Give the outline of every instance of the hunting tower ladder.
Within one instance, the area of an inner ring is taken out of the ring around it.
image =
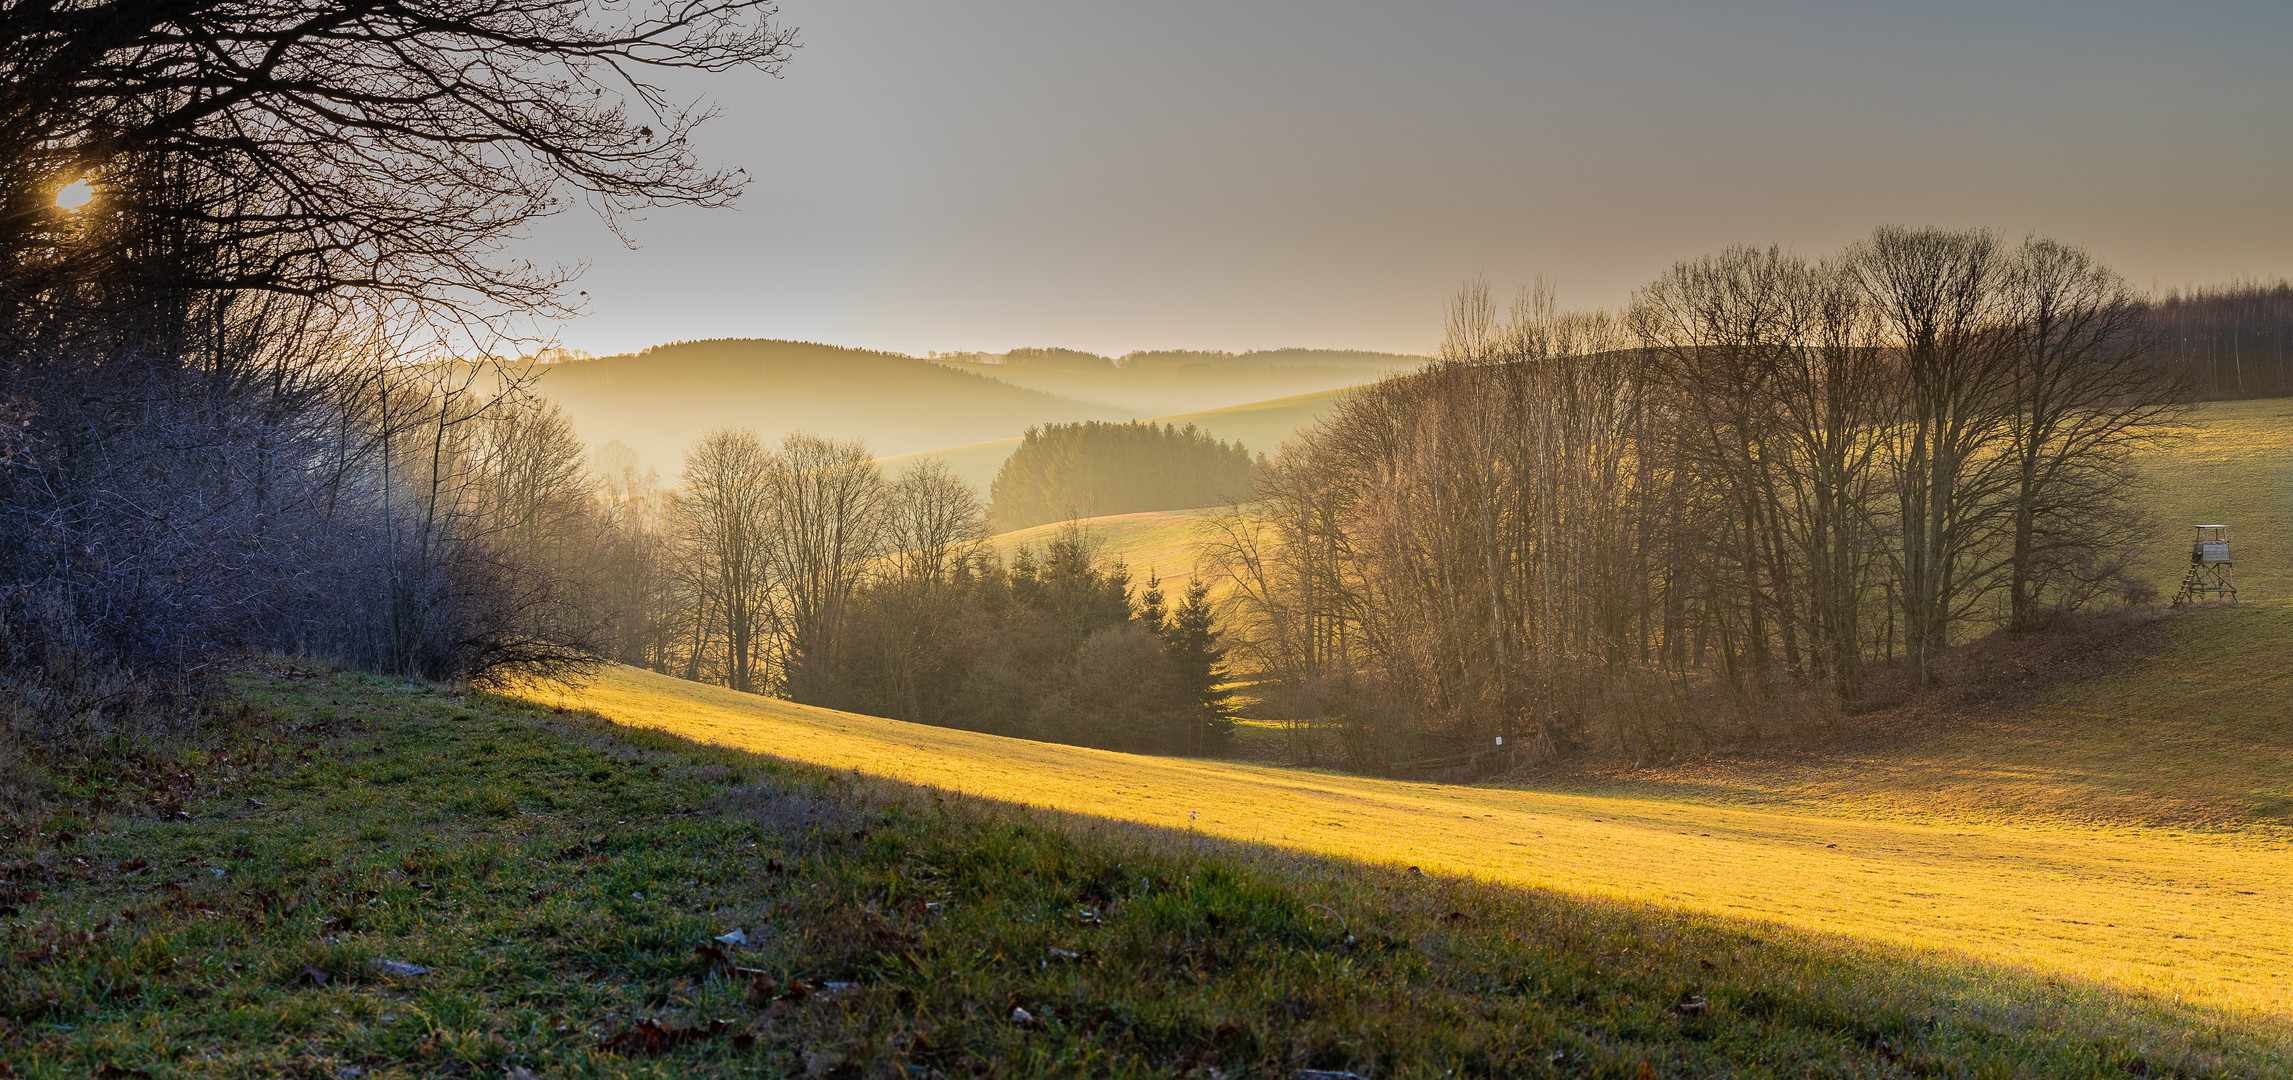
[[[2212,598],[2219,598],[2235,603],[2236,593],[2232,577],[2232,564],[2224,525],[2199,525],[2191,550],[2191,562],[2172,605],[2178,607]]]

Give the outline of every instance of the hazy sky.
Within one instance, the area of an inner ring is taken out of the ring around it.
[[[780,80],[741,75],[688,84],[724,109],[702,140],[707,153],[756,177],[739,210],[657,213],[637,226],[634,252],[580,218],[549,221],[524,252],[549,261],[587,260],[592,315],[562,329],[565,344],[603,354],[675,339],[744,336],[804,339],[913,352],[1057,345],[1090,349],[1336,347],[1426,352],[1438,337],[1443,300],[1463,278],[1482,272],[1503,290],[1544,273],[1572,306],[1614,305],[1672,261],[1734,242],[1772,242],[1820,255],[1884,222],[1990,226],[2084,243],[2142,287],[2293,274],[2293,3],[1946,2],[1164,3],[784,0],[804,45]]]

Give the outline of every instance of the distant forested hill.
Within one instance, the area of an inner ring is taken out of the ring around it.
[[[1131,416],[1158,417],[1333,390],[1366,383],[1426,364],[1427,357],[1348,350],[1281,349],[1234,353],[1185,350],[1137,352],[1111,359],[1071,349],[1014,349],[1006,354],[960,354],[935,357],[938,364],[1019,386],[1124,411]]]
[[[1288,438],[1332,412],[1351,390],[1340,389],[1247,403],[1223,408],[1151,417],[1147,422],[1182,427],[1194,425],[1218,439],[1242,443],[1255,453],[1272,456]],[[1011,438],[935,449],[917,454],[886,457],[886,468],[899,468],[924,455],[941,458],[966,480],[985,492],[1005,460],[1020,446],[1021,438]]]
[[[1239,442],[1223,442],[1193,426],[1088,422],[1031,427],[991,484],[990,528],[1007,531],[1068,518],[1200,507],[1248,497],[1261,461]]]
[[[723,426],[752,427],[771,441],[795,429],[864,440],[874,452],[887,456],[1010,437],[1038,424],[1090,420],[1123,420],[1138,415],[1118,408],[1074,400],[901,355],[801,342],[734,339],[669,344],[634,354],[563,362],[540,367],[539,392],[562,405],[591,446],[619,439],[673,483],[686,449],[704,432]]]

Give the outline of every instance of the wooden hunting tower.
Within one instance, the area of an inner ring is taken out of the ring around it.
[[[2224,525],[2198,525],[2196,538],[2192,545],[2190,566],[2173,603],[2176,607],[2210,598],[2222,598],[2235,602],[2236,592],[2232,578],[2232,563]]]

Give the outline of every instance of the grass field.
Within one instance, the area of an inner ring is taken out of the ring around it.
[[[1921,948],[2223,1008],[2293,1017],[2293,835],[2258,826],[2241,832],[1911,820],[1669,798],[1586,795],[1400,782],[1241,764],[1135,756],[995,737],[825,711],[622,669],[568,699],[619,722],[807,763],[1096,817],[1201,831],[1204,835],[1594,896],[1673,905],[1690,911],[1760,920],[1890,945]]]
[[[1200,568],[1200,547],[1209,529],[1205,519],[1209,511],[1183,510],[1146,512],[1090,518],[1079,522],[1089,540],[1106,556],[1122,559],[1138,581],[1157,574],[1167,580],[1182,583]],[[999,555],[1007,561],[1022,547],[1040,547],[1069,527],[1069,523],[1051,523],[997,535],[991,540]]]
[[[1178,1076],[1299,1079],[1315,1069],[1374,1078],[2151,1077],[2273,1078],[2293,1070],[2293,1047],[2277,1017],[2122,992],[2081,975],[2048,975],[1664,905],[1620,903],[1223,844],[1239,807],[1212,808],[1197,829],[1044,814],[765,760],[527,704],[278,664],[233,679],[242,708],[193,736],[118,746],[102,764],[50,775],[38,809],[0,824],[0,1077],[528,1078]],[[1852,876],[1854,865],[1964,863],[1945,840],[1840,828],[1797,837],[1801,861],[1829,859],[1841,892],[1893,892],[1900,883]],[[1428,790],[1343,800],[1304,777],[1305,802],[1371,831],[1409,800],[1419,846],[1376,853],[1442,867],[1469,858],[1435,821],[1473,807]],[[878,721],[803,713],[758,725],[744,701],[705,699],[678,712],[723,717],[786,751],[842,726],[846,745],[903,754]],[[1610,841],[1644,844],[1681,826],[1713,832],[1703,849],[1793,842],[1750,825],[1673,822],[1666,808],[1615,805],[1624,815]],[[2184,926],[2169,876],[2204,873],[2204,862],[2155,874],[2121,902],[2129,935],[2162,936],[2164,921],[2224,944],[2204,921]],[[2110,876],[2106,855],[2056,841],[1987,846],[2028,861],[2011,872],[2049,879]],[[1585,829],[1576,810],[1554,801],[1503,824],[1562,836]],[[984,787],[1062,771],[1023,757],[983,767]],[[1107,755],[1078,765],[1118,784],[1143,779]],[[618,701],[677,703],[659,687],[624,680]]]
[[[2293,599],[2293,398],[2208,403],[2195,410],[2175,435],[2171,449],[2144,457],[2146,484],[2139,497],[2150,508],[2160,534],[2144,564],[2168,598],[2185,568],[2194,524],[2228,524],[2241,600]]]
[[[2171,451],[2148,456],[2142,500],[2150,507],[2158,532],[2144,565],[2169,598],[2184,567],[2193,524],[2229,524],[2241,603],[2168,621],[2157,654],[2134,668],[2059,687],[2007,713],[1969,716],[1912,742],[1893,741],[1862,752],[1831,752],[1796,760],[1721,760],[1631,773],[1624,783],[1596,785],[1588,790],[1971,821],[2037,820],[2214,828],[2293,822],[2293,399],[2208,404],[2196,412]]]

